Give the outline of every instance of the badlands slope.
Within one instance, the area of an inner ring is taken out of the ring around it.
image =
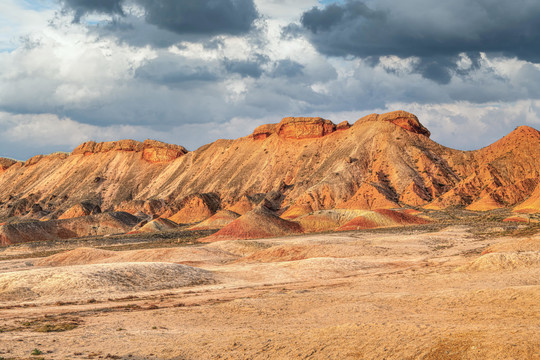
[[[381,115],[373,114],[353,122],[334,125],[331,121],[319,118],[284,118],[280,123],[260,126],[252,135],[234,140],[219,140],[188,153],[183,147],[148,140],[143,143],[129,140],[98,144],[91,142],[82,144],[70,154],[39,155],[24,162],[3,161],[0,173],[0,217],[6,219],[14,216],[36,219],[55,219],[71,207],[85,201],[99,206],[102,211],[140,211],[184,223],[201,221],[211,216],[219,209],[229,209],[242,215],[271,191],[279,193],[279,211],[290,218],[318,210],[333,209],[371,209],[419,206],[431,209],[441,209],[458,206],[476,210],[487,210],[518,205],[530,197],[539,182],[540,162],[540,132],[530,127],[522,126],[494,144],[476,151],[460,151],[444,147],[430,140],[428,130],[410,113],[397,111]],[[535,205],[534,198],[527,203]]]
[[[210,241],[221,239],[266,237],[305,232],[343,230],[423,223],[430,220],[420,213],[419,218],[402,211],[381,213],[385,209],[417,209],[427,211],[459,208],[474,211],[486,211],[505,208],[527,213],[538,213],[540,161],[540,132],[530,127],[520,127],[494,144],[476,151],[459,151],[444,147],[430,140],[430,132],[410,113],[398,111],[380,115],[374,114],[361,118],[351,125],[347,121],[337,125],[323,118],[285,118],[279,123],[260,126],[249,136],[235,140],[219,140],[190,152],[180,146],[148,140],[142,143],[130,140],[104,143],[86,142],[69,154],[38,155],[22,163],[3,158],[0,173],[0,222],[0,242],[4,245],[33,241],[123,233],[157,232],[190,225],[192,229],[221,229]],[[110,218],[100,212],[115,214],[115,226],[100,226]],[[508,219],[525,222],[530,220],[520,215]],[[347,225],[342,220],[346,217],[353,222]],[[359,219],[349,217],[356,212]]]

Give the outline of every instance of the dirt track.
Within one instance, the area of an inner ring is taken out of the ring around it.
[[[162,252],[161,262],[177,262],[211,271],[217,282],[212,284],[145,292],[135,292],[88,298],[44,298],[26,302],[4,301],[0,309],[0,357],[22,359],[31,358],[31,352],[37,348],[45,359],[119,358],[124,359],[383,359],[540,359],[540,263],[536,260],[540,247],[539,234],[520,238],[477,235],[468,227],[458,226],[434,232],[406,230],[401,234],[397,232],[323,234],[264,240],[221,242],[205,245],[201,248],[180,248]],[[48,259],[26,260],[0,262],[0,272],[31,269],[37,272]],[[157,261],[147,250],[119,252],[108,260],[120,264],[126,261]],[[62,266],[61,260],[72,266],[79,252],[58,255],[49,265]],[[481,257],[481,252],[487,249],[507,255]],[[489,259],[489,269],[467,265]],[[95,264],[96,270],[106,261],[102,252]],[[81,258],[91,263],[91,250]],[[49,331],[56,325],[62,332]],[[525,257],[528,261],[507,261]],[[499,263],[493,258],[501,258],[507,262]]]

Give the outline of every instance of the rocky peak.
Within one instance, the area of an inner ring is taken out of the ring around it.
[[[12,159],[0,157],[0,172],[2,172],[6,170],[13,165],[19,162],[17,161]]]
[[[527,126],[523,125],[525,126],[519,126],[503,138],[511,139],[513,141],[519,140],[523,140],[526,141],[527,139],[536,140],[540,139],[540,131],[537,130],[531,127]]]
[[[418,119],[415,115],[408,112],[399,110],[382,114],[371,114],[366,116],[356,121],[362,123],[370,121],[387,121],[392,123],[410,132],[423,135],[427,137],[431,135],[430,131],[421,124]]]

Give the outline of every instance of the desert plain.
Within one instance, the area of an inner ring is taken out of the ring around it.
[[[234,140],[218,140],[194,151],[153,140],[139,141],[85,142],[69,153],[38,155],[23,162],[4,158],[0,162],[0,359],[528,359],[540,359],[540,131],[523,125],[493,144],[474,151],[453,150],[436,143],[415,115],[400,110],[337,124],[322,118],[284,118],[278,123],[258,126],[251,135]]]
[[[461,216],[433,224],[342,232],[330,232],[252,240],[234,240],[206,243],[198,241],[203,234],[186,235],[180,229],[160,238],[138,235],[16,245],[0,249],[0,359],[418,359],[540,359],[540,229],[537,223],[519,224],[490,221],[471,212],[462,212]]]

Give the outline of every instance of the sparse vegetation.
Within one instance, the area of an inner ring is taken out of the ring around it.
[[[74,322],[63,322],[65,323],[48,324],[38,327],[35,328],[34,331],[39,332],[60,332],[72,330],[78,327],[79,325],[78,323]]]

